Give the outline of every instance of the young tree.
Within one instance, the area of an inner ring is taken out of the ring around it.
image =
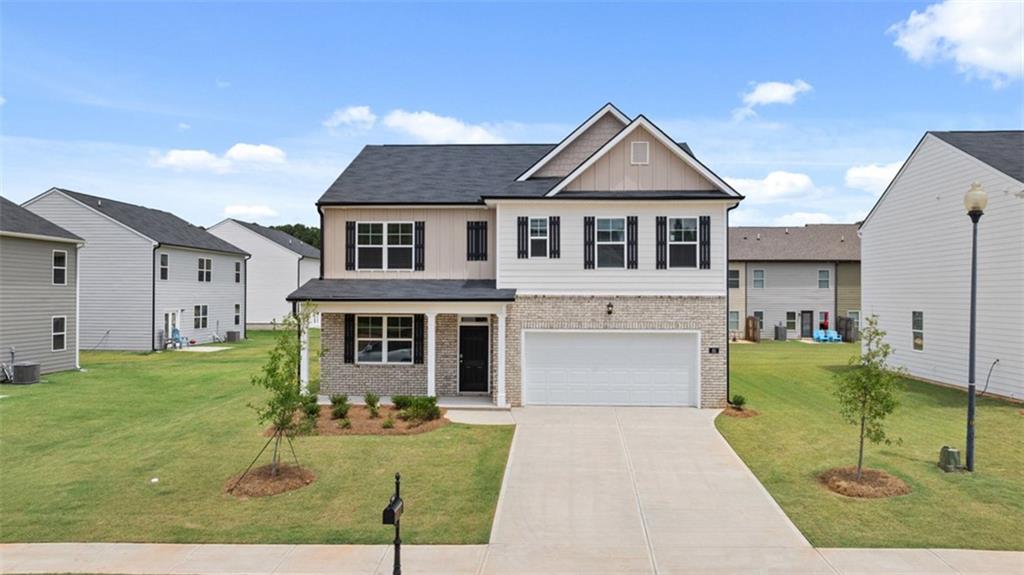
[[[850,359],[851,369],[836,375],[837,387],[835,393],[840,405],[840,415],[846,422],[860,425],[859,446],[856,480],[860,482],[862,474],[865,438],[875,444],[892,442],[886,435],[884,424],[885,417],[892,413],[898,405],[898,394],[903,370],[889,367],[886,362],[892,352],[890,347],[884,340],[886,333],[878,328],[878,317],[873,315],[865,319],[867,326],[860,332],[863,342],[861,355]]]

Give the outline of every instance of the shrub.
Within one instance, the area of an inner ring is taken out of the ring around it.
[[[395,424],[394,419],[390,416],[387,417],[382,423],[382,428],[387,429],[391,429],[393,428]]]
[[[392,397],[392,401],[396,410],[403,410],[408,408],[414,402],[416,398],[412,396],[401,395],[397,395]]]
[[[346,418],[341,418],[339,422],[340,427],[343,429],[347,429],[351,428],[352,425],[350,420]]]
[[[436,397],[415,397],[406,408],[401,411],[399,417],[405,420],[419,423],[434,420],[440,418],[441,414],[440,409],[437,405],[437,401]]]
[[[375,419],[379,417],[380,399],[379,395],[372,392],[367,392],[364,396],[364,398],[370,417]]]
[[[746,398],[742,395],[738,394],[734,394],[732,399],[731,404],[734,408],[741,411],[746,403]]]
[[[331,413],[332,411],[332,419],[346,419],[351,405],[347,401],[347,396],[346,400],[342,402],[333,403]]]
[[[314,394],[308,394],[302,398],[303,406],[303,410],[307,418],[315,420],[319,414],[319,408],[317,396]]]
[[[330,401],[332,406],[336,406],[340,404],[348,404],[348,396],[344,394],[334,395],[330,396]]]
[[[373,419],[379,418],[380,415],[379,410],[379,406],[368,406],[369,416],[372,420]]]

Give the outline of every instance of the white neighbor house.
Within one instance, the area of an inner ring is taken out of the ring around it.
[[[286,297],[310,279],[318,278],[320,271],[320,250],[282,231],[229,218],[209,228],[209,232],[252,254],[247,269],[250,280],[247,284],[247,294],[248,310],[247,319],[249,327],[266,327],[282,320],[293,309]],[[318,316],[313,319],[313,325],[319,325]]]
[[[978,391],[1024,400],[1024,131],[990,132],[927,132],[861,226],[862,246],[862,306],[865,317],[875,313],[894,351],[892,363],[906,368],[916,378],[959,387],[967,387],[972,225],[963,205],[963,198],[973,182],[981,183],[989,199],[978,229],[977,361],[975,370]]]

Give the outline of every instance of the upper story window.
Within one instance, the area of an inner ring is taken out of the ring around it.
[[[830,286],[830,270],[825,269],[823,270],[818,270],[818,288],[823,289],[828,289]]]
[[[924,343],[923,336],[924,332],[923,319],[923,311],[912,311],[912,339],[913,349],[917,351],[922,351],[924,347]]]
[[[414,231],[412,222],[358,222],[356,237],[357,269],[364,270],[412,270],[414,257],[413,250],[413,243]]]
[[[645,165],[649,164],[649,142],[645,141],[636,141],[631,143],[630,149],[631,153],[630,161],[632,165]]]
[[[597,268],[625,268],[625,249],[626,245],[625,218],[597,218],[596,223],[596,236]]]
[[[740,288],[740,270],[729,269],[728,272],[728,288]]]
[[[241,262],[235,262],[234,266],[235,274],[235,283],[240,283],[241,279]]]
[[[167,280],[169,276],[169,256],[165,253],[161,253],[159,260],[159,275],[161,280]],[[204,281],[201,278],[200,281]]]
[[[752,288],[765,288],[765,271],[762,269],[756,269],[752,271]]]
[[[547,218],[530,218],[529,223],[530,241],[529,245],[530,253],[530,257],[545,258],[548,256],[549,233]]]
[[[212,259],[208,258],[198,258],[198,282],[212,282]]]
[[[487,221],[467,221],[467,261],[487,261]]]
[[[669,248],[669,268],[697,268],[698,222],[697,218],[669,218],[669,232],[668,240]]]
[[[412,316],[358,316],[356,322],[356,339],[357,363],[400,363],[409,364],[413,363],[413,348],[414,324]]]
[[[52,255],[52,285],[67,285],[67,252],[62,250],[53,250]]]

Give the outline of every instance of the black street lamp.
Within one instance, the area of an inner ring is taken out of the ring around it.
[[[976,339],[976,306],[977,284],[977,249],[978,223],[987,204],[987,195],[980,184],[975,181],[964,197],[964,206],[972,222],[972,250],[971,273],[970,316],[969,352],[968,410],[967,417],[966,458],[966,471],[974,471],[975,415],[976,392],[975,377]]]

